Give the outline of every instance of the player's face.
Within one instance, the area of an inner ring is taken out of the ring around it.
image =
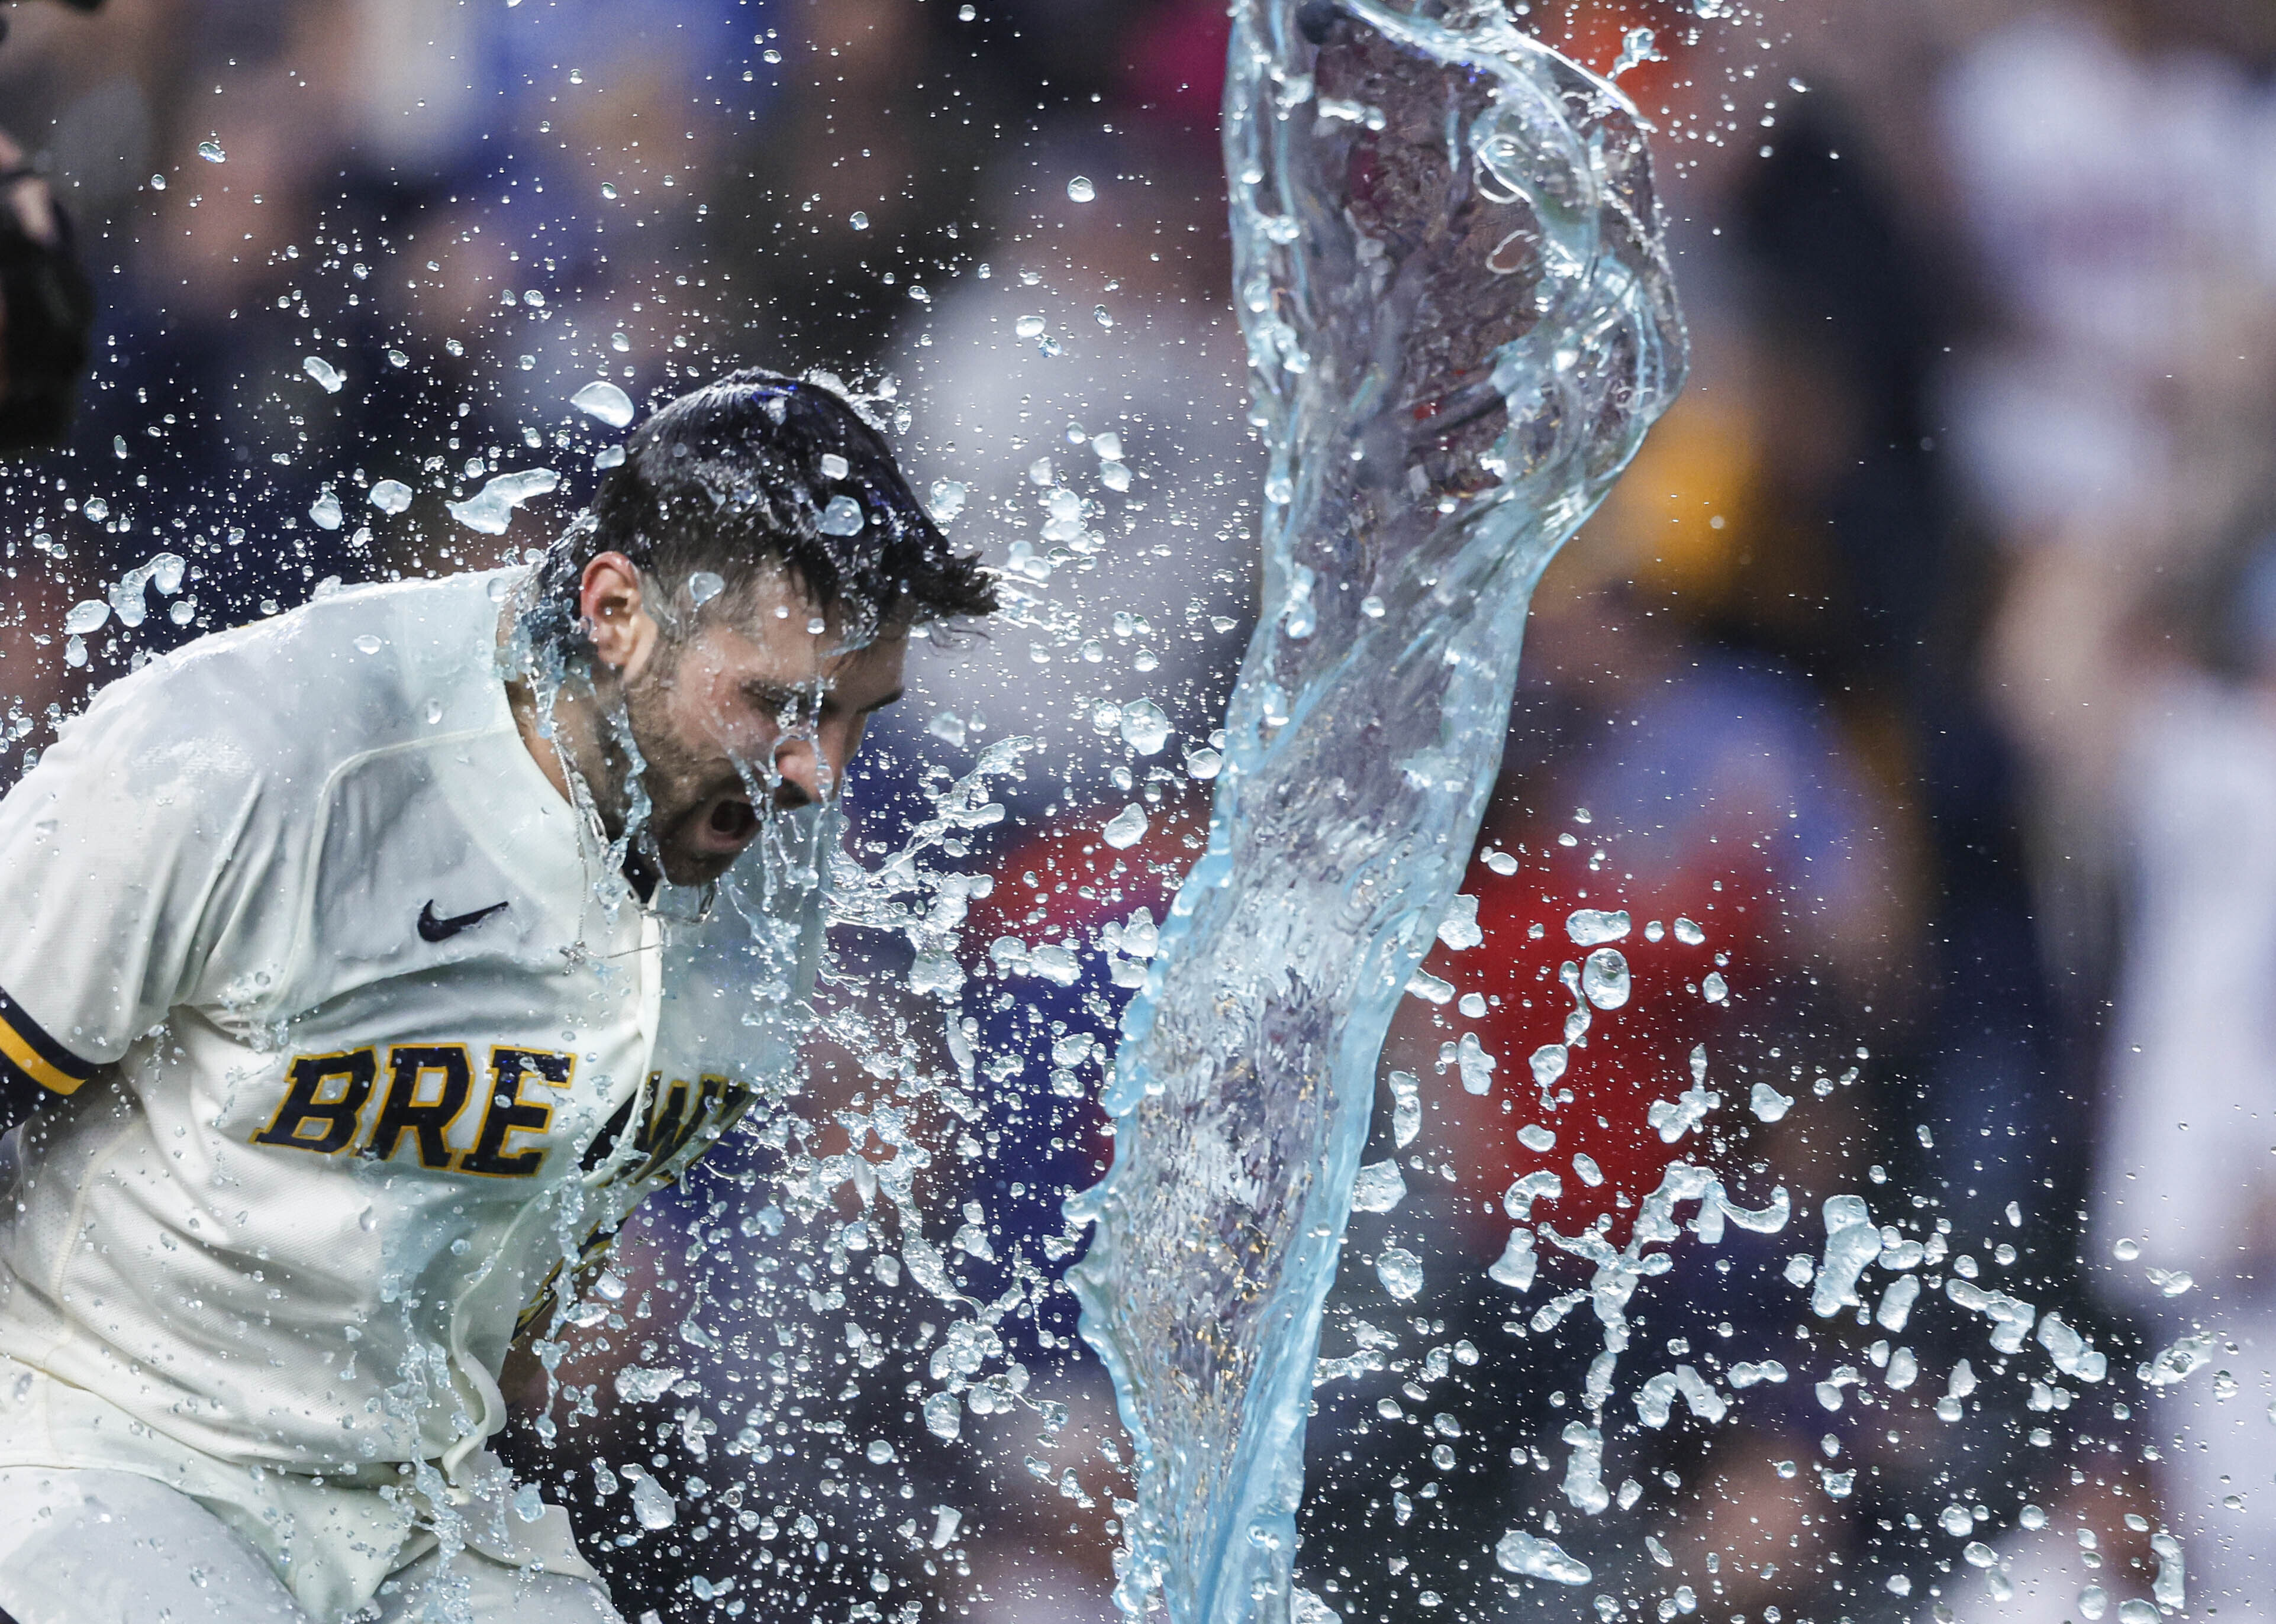
[[[641,782],[649,802],[648,826],[666,876],[678,885],[701,884],[722,873],[762,830],[758,799],[788,811],[835,796],[871,714],[900,697],[907,635],[897,630],[858,647],[847,647],[843,615],[820,607],[787,580],[770,579],[704,607],[692,632],[626,673],[626,700],[635,742],[645,763]]]

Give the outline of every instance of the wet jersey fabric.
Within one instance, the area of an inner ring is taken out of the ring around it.
[[[582,1620],[602,1606],[599,1577],[578,1552],[565,1511],[546,1505],[534,1520],[512,1505],[512,1479],[488,1452],[476,1451],[447,1484],[433,1469],[385,1464],[328,1477],[231,1465],[147,1430],[107,1400],[0,1356],[0,1431],[9,1460],[0,1466],[0,1610],[28,1624],[53,1616],[81,1621],[281,1618],[286,1624],[362,1622],[375,1599],[391,1619],[409,1580],[437,1564],[475,1575],[492,1595],[525,1587],[531,1575],[562,1580],[566,1617]],[[103,1578],[67,1582],[72,1525],[88,1518],[109,1567]],[[178,1589],[186,1575],[195,1596]]]
[[[667,1003],[694,1004],[682,1029],[747,1032],[804,999],[819,940],[818,888],[727,887],[742,906],[700,928],[664,925],[609,872],[591,823],[557,792],[527,751],[511,714],[497,651],[499,615],[518,578],[503,573],[352,590],[155,661],[104,691],[0,805],[0,1066],[61,1096],[0,1143],[0,1356],[91,1396],[134,1439],[18,1424],[0,1402],[0,1465],[82,1466],[178,1474],[184,1449],[222,1464],[384,1486],[391,1462],[459,1463],[505,1418],[496,1379],[520,1318],[564,1265],[701,1152],[750,1100],[753,1059],[786,1066],[789,1043],[732,1039],[733,1057],[656,1047]],[[776,896],[770,954],[749,948],[754,895]],[[780,820],[811,851],[823,824],[812,813]]]

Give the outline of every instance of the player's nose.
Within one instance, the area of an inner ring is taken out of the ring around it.
[[[816,748],[812,739],[800,738],[784,741],[777,752],[776,767],[778,778],[774,798],[778,810],[794,810],[827,799],[835,790],[838,775],[827,753]]]

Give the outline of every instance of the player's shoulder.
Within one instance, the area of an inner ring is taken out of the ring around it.
[[[470,574],[344,589],[263,622],[202,638],[105,688],[64,733],[58,748],[139,751],[271,777],[320,781],[338,766],[370,752],[495,723],[504,706],[495,646],[503,576]]]

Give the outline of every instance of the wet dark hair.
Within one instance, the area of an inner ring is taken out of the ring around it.
[[[623,463],[604,476],[589,510],[551,546],[539,570],[536,635],[567,648],[580,634],[580,593],[584,567],[602,552],[620,552],[653,578],[668,596],[658,615],[669,631],[690,578],[702,571],[719,576],[724,594],[741,591],[770,566],[784,566],[821,603],[846,608],[851,632],[866,637],[885,627],[988,616],[998,607],[993,585],[975,556],[956,552],[910,488],[884,438],[842,395],[826,385],[755,368],[738,371],[664,405],[631,436]],[[843,461],[842,474],[823,466],[831,457]]]
[[[0,451],[21,451],[60,443],[75,416],[80,376],[87,365],[95,306],[92,288],[75,255],[71,223],[59,206],[55,208],[56,238],[45,243],[27,232],[4,193],[32,172],[20,167],[0,175],[0,326],[4,326],[5,389],[0,392]]]

